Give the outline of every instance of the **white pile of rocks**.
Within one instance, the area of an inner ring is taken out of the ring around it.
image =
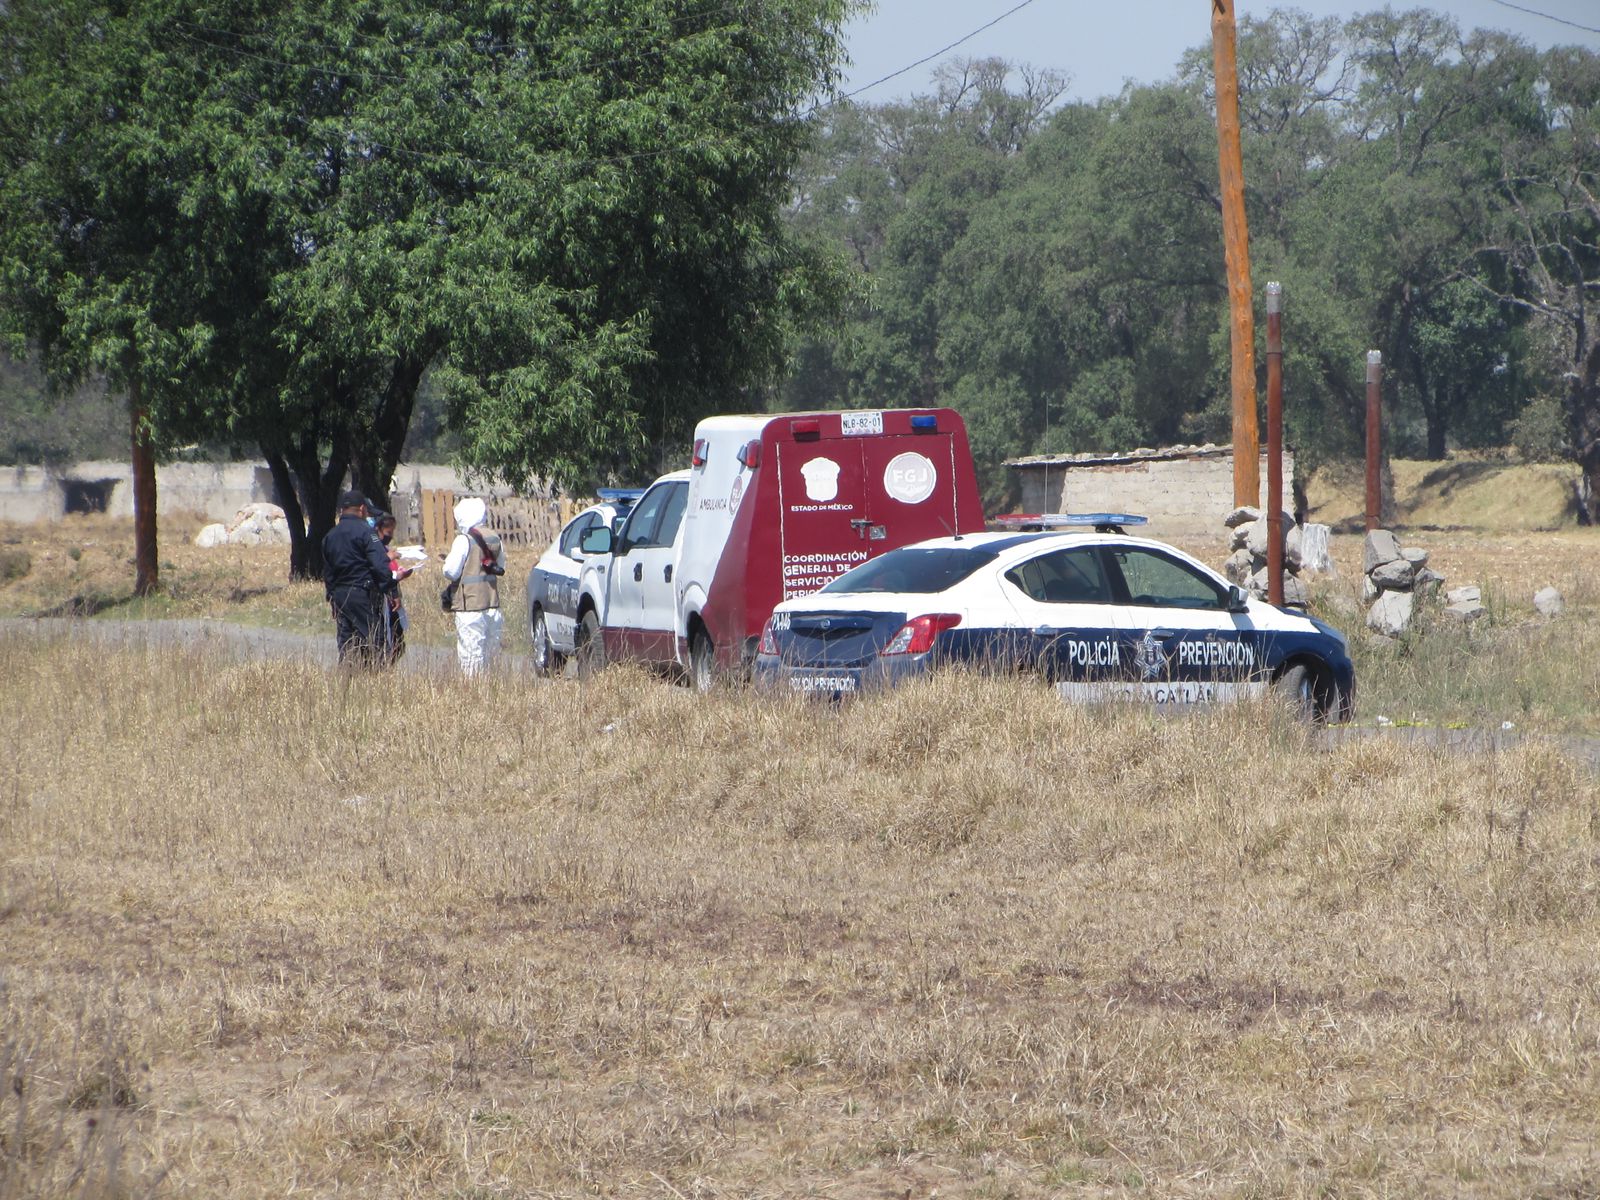
[[[1379,529],[1368,532],[1365,539],[1363,557],[1363,602],[1370,605],[1366,622],[1369,629],[1385,637],[1398,637],[1410,627],[1416,613],[1416,600],[1436,598],[1443,586],[1445,576],[1427,566],[1429,552],[1419,547],[1402,547],[1398,539],[1391,531]]]
[[[230,524],[212,523],[202,528],[194,541],[195,545],[204,548],[223,546],[288,545],[291,540],[289,527],[284,510],[277,505],[256,501],[238,510]]]
[[[1223,524],[1231,531],[1231,553],[1224,564],[1224,573],[1230,582],[1246,587],[1256,598],[1265,599],[1268,593],[1267,564],[1269,528],[1261,510],[1252,506],[1242,506],[1230,513]],[[1333,567],[1328,551],[1328,531],[1326,526],[1308,525],[1303,528],[1286,519],[1284,538],[1284,604],[1305,606],[1310,598],[1302,576],[1316,572],[1333,573]]]

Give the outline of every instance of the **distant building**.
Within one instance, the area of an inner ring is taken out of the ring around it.
[[[1037,455],[1009,460],[1004,464],[1016,474],[1024,512],[1126,512],[1148,516],[1150,534],[1163,538],[1215,535],[1234,506],[1232,445],[1210,445],[1143,448],[1118,454]],[[1294,505],[1291,492],[1294,464],[1292,451],[1283,451],[1284,509],[1292,516]],[[1260,486],[1263,506],[1267,495],[1267,457],[1264,449],[1260,457]]]

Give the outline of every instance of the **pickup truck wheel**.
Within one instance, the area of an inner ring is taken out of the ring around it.
[[[697,630],[692,637],[690,647],[690,685],[696,692],[703,693],[710,691],[716,680],[714,649],[710,636],[702,630]]]
[[[565,655],[553,648],[549,635],[547,620],[542,608],[536,605],[530,619],[530,636],[532,648],[532,665],[535,674],[541,677],[561,674],[565,666]]]
[[[590,608],[583,613],[576,634],[575,655],[579,679],[589,679],[605,668],[606,662],[604,645],[596,610]]]

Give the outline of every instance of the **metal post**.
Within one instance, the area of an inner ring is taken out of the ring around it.
[[[1366,419],[1366,446],[1365,527],[1368,532],[1381,527],[1381,388],[1383,372],[1381,351],[1371,349],[1367,356],[1366,381],[1367,400]]]
[[[1267,335],[1266,345],[1267,375],[1268,493],[1267,501],[1268,570],[1268,601],[1274,605],[1282,605],[1284,601],[1284,531],[1282,460],[1283,451],[1282,428],[1282,388],[1281,283],[1269,282],[1266,287]]]

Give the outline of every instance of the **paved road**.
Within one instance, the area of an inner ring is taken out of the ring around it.
[[[0,636],[67,634],[77,637],[104,639],[108,642],[212,647],[240,659],[283,658],[334,666],[335,650],[331,633],[316,635],[209,619],[181,619],[142,621],[65,618],[0,618]],[[1375,738],[1412,743],[1424,748],[1445,748],[1464,753],[1486,753],[1512,748],[1527,739],[1543,740],[1540,735],[1502,729],[1415,727],[1357,725],[1326,729],[1319,736],[1327,749],[1349,741]],[[448,672],[456,670],[454,650],[447,647],[409,646],[398,668],[406,672]],[[1600,774],[1600,738],[1577,735],[1555,735],[1549,739],[1575,760]],[[532,680],[524,655],[501,655],[500,664],[523,671]]]

